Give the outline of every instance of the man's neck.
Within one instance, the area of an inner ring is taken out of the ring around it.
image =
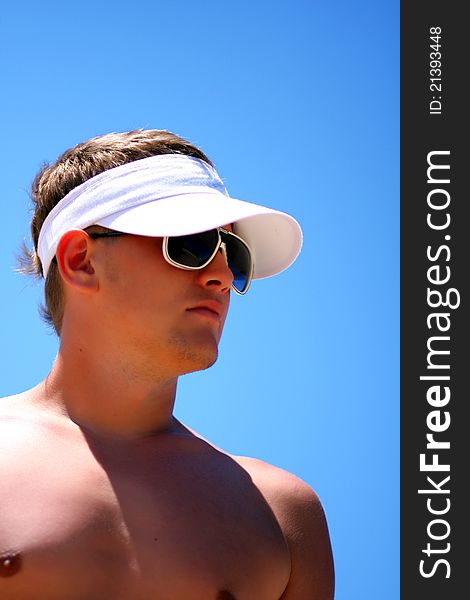
[[[119,360],[108,351],[105,356],[97,354],[94,349],[80,348],[62,343],[56,360],[50,373],[42,385],[41,402],[46,404],[51,409],[66,415],[79,426],[95,434],[127,438],[141,437],[160,432],[170,432],[177,426],[173,414],[177,382],[177,377],[148,377],[142,376],[128,365],[124,365],[121,356]]]

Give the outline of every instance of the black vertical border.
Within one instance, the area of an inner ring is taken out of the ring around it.
[[[469,26],[463,14],[464,3],[421,1],[401,2],[401,90],[401,159],[401,258],[401,503],[401,600],[451,600],[469,596],[470,564],[468,560],[470,493],[470,421],[468,417],[470,366],[469,296],[470,260],[470,217],[470,195],[467,189],[467,175],[470,171],[470,153],[467,147],[470,138],[467,93],[470,65]],[[448,430],[434,434],[436,440],[450,441],[450,449],[438,450],[439,462],[450,464],[450,472],[420,472],[419,455],[427,452],[429,463],[435,451],[426,449],[426,434],[430,432],[426,419],[435,408],[427,402],[427,391],[430,385],[449,385],[451,395],[449,404],[440,408],[442,420],[447,410],[451,419]],[[451,219],[448,229],[442,231],[432,230],[427,224],[428,194],[432,187],[444,189],[450,194],[449,208],[434,215],[443,219],[448,211]],[[431,27],[441,27],[442,91],[430,91]],[[428,152],[450,150],[450,155],[436,158],[435,162],[450,164],[450,184],[435,185],[427,182]],[[441,290],[444,296],[448,288],[458,289],[461,305],[453,310],[445,307],[430,308],[427,301],[427,287]],[[428,340],[433,335],[450,336],[449,342],[434,342],[451,353],[440,357],[440,364],[450,364],[449,371],[428,369]],[[433,285],[428,281],[427,270],[437,263],[443,271],[448,265],[451,275],[448,284]],[[433,312],[449,312],[451,325],[448,332],[439,332],[433,320],[429,330],[426,317]],[[438,486],[450,474],[450,480],[439,487],[450,490],[448,494],[419,494],[418,489],[434,489],[426,479],[429,475]],[[426,256],[427,246],[431,247],[433,257],[444,244],[450,248],[450,259],[446,261],[447,251],[443,250],[434,263]],[[429,107],[432,96],[441,96],[441,114],[430,114]],[[435,382],[420,380],[420,375],[450,375],[450,381]],[[428,528],[437,537],[446,535],[448,526],[430,521],[441,518],[449,523],[449,535],[441,540],[434,540],[428,536]],[[448,512],[441,515],[432,515],[426,506],[429,497],[433,509],[442,510],[450,504]],[[420,560],[424,560],[423,569],[430,577],[422,577],[420,570]],[[423,552],[429,542],[433,552],[429,556]],[[449,565],[438,563],[439,558],[448,561]]]

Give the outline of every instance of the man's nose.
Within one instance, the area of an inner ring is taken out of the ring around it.
[[[211,288],[215,291],[225,292],[230,289],[234,278],[232,273],[228,266],[226,254],[225,244],[222,243],[216,255],[209,264],[198,272],[197,281],[202,286]]]

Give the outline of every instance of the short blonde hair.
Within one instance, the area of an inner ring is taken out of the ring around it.
[[[66,151],[52,164],[45,164],[36,176],[32,185],[33,217],[31,223],[31,235],[34,246],[32,252],[24,247],[20,260],[21,272],[39,277],[43,276],[41,262],[37,254],[37,247],[40,230],[48,214],[67,193],[90,178],[108,169],[140,159],[161,154],[183,154],[199,158],[212,166],[211,162],[201,150],[189,142],[170,132],[162,130],[146,130],[141,129],[120,133],[112,133],[96,137],[81,143]],[[64,299],[60,274],[55,261],[52,261],[45,282],[45,305],[41,307],[41,314],[45,321],[52,326],[60,337],[64,307]]]

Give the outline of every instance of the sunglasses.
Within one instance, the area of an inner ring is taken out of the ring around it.
[[[244,240],[232,232],[219,227],[208,231],[183,236],[163,237],[163,256],[168,263],[178,268],[189,270],[200,270],[207,266],[214,258],[219,250],[222,249],[229,268],[233,276],[232,289],[238,294],[242,295],[246,293],[250,285],[253,273],[253,263],[251,250]],[[123,232],[113,231],[98,233],[87,233],[93,239],[129,235]]]

